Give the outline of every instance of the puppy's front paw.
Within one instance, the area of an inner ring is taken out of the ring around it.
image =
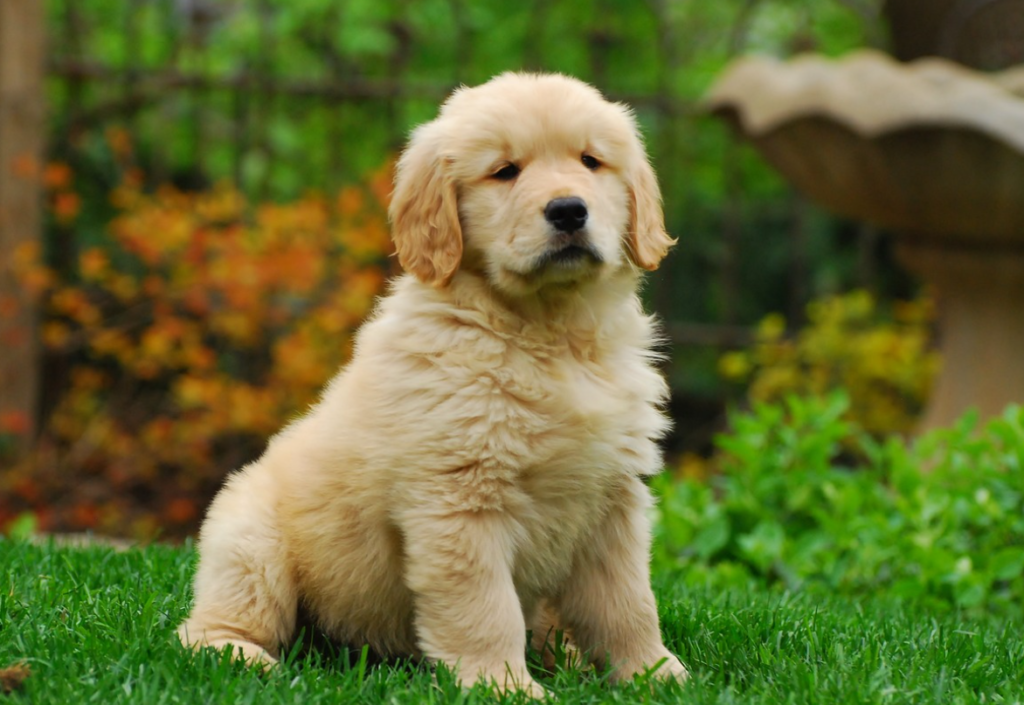
[[[658,679],[667,680],[673,678],[681,683],[686,681],[689,677],[689,673],[687,669],[677,657],[666,650],[664,659],[660,666],[654,671],[653,676]]]
[[[546,698],[547,692],[525,669],[495,668],[480,667],[475,669],[459,668],[459,681],[464,688],[469,688],[478,683],[487,683],[499,691],[507,693],[523,692],[533,699],[542,700]]]
[[[524,683],[518,684],[511,688],[505,688],[506,692],[512,692],[517,691],[525,693],[532,699],[542,701],[546,699],[548,695],[548,691],[531,677],[527,676],[528,680]]]
[[[687,669],[677,657],[666,649],[662,648],[656,655],[633,664],[625,664],[617,669],[617,677],[621,679],[643,674],[649,674],[654,678],[660,680],[667,680],[674,679],[681,683],[686,681],[689,677],[689,673]]]
[[[218,635],[211,638],[210,634],[200,629],[191,629],[191,635],[188,623],[180,626],[177,632],[180,641],[185,647],[197,650],[203,647],[209,647],[220,650],[230,646],[236,655],[240,657],[250,665],[258,667],[265,671],[277,664],[278,660],[260,645],[248,641],[240,637],[227,635]],[[193,638],[195,633],[202,634],[200,638]]]

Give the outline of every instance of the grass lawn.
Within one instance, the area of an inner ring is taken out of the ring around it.
[[[20,690],[0,698],[0,702],[66,705],[80,703],[354,703],[495,702],[496,698],[478,690],[462,693],[447,674],[409,663],[369,666],[358,655],[334,655],[315,650],[289,657],[282,666],[265,675],[212,651],[194,657],[179,646],[172,632],[187,610],[194,551],[161,546],[119,553],[106,548],[73,549],[0,540],[0,669],[22,661],[31,669]],[[865,601],[763,590],[722,594],[688,588],[656,579],[666,642],[689,666],[694,677],[686,686],[631,684],[611,687],[598,673],[561,671],[540,677],[558,703],[684,702],[689,703],[1016,703],[1024,699],[1024,642],[1021,625],[1005,620],[936,613],[880,597]],[[509,697],[504,702],[526,702],[523,697]]]

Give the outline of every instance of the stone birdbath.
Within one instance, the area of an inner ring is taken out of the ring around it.
[[[787,62],[755,57],[741,59],[728,68],[706,98],[709,109],[732,124],[782,174],[813,201],[841,215],[870,222],[897,234],[898,254],[902,262],[935,290],[939,304],[938,337],[943,366],[919,430],[948,426],[968,408],[975,407],[985,416],[998,415],[1010,402],[1024,403],[1024,100],[1013,92],[1024,86],[1020,69],[992,75],[979,73],[942,59],[924,59],[903,65],[879,52],[864,50],[837,61],[806,55]]]

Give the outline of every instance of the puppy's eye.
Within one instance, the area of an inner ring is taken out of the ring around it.
[[[509,181],[517,177],[521,170],[514,164],[509,163],[500,169],[492,174],[492,179],[493,178],[503,181]]]
[[[581,158],[583,165],[587,168],[591,170],[596,170],[601,164],[598,159],[588,154],[583,154]]]

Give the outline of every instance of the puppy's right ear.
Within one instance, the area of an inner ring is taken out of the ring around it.
[[[441,288],[450,282],[461,262],[463,244],[458,212],[455,184],[447,172],[447,164],[439,149],[439,137],[436,123],[428,123],[415,130],[407,147],[398,162],[389,215],[392,225],[392,235],[401,266],[424,282]]]

